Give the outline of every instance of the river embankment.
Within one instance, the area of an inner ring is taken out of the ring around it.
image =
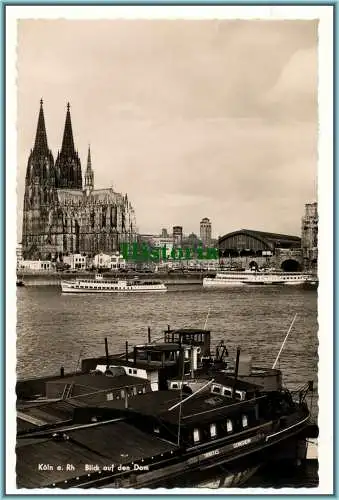
[[[135,271],[135,272],[126,274],[120,273],[114,273],[108,272],[103,274],[104,278],[111,279],[132,279],[136,276],[141,279],[153,280],[160,280],[164,282],[168,285],[188,285],[201,284],[204,277],[212,273],[196,273],[192,272],[186,273],[181,272],[161,273],[144,273]],[[71,280],[78,278],[94,279],[96,273],[90,272],[38,272],[27,271],[19,273],[18,279],[22,280],[25,286],[59,286],[62,279],[63,280]]]

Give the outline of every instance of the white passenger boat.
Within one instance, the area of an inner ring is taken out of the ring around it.
[[[255,285],[259,286],[266,285],[302,285],[315,279],[308,274],[299,273],[277,272],[264,272],[248,270],[247,271],[218,273],[215,277],[206,277],[203,281],[203,286],[207,288],[218,288],[232,286],[242,286]]]
[[[144,292],[167,292],[167,287],[163,282],[156,280],[139,280],[138,278],[130,279],[104,279],[103,275],[97,274],[94,279],[81,278],[77,278],[74,280],[62,280],[61,283],[62,293],[110,293],[117,292],[121,293]]]

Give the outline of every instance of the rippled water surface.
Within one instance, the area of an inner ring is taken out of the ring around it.
[[[208,313],[207,329],[211,330],[213,346],[223,338],[231,354],[239,344],[242,350],[252,355],[255,363],[264,366],[272,366],[294,316],[298,315],[280,358],[280,367],[283,371],[285,384],[292,390],[310,380],[314,381],[317,389],[318,338],[317,333],[317,291],[291,287],[244,288],[213,291],[204,291],[201,286],[171,286],[167,294],[122,294],[62,295],[57,286],[29,286],[17,289],[17,373],[20,378],[58,373],[62,365],[66,371],[75,370],[80,358],[97,356],[105,354],[104,337],[108,338],[110,352],[120,352],[125,350],[125,339],[136,344],[147,340],[147,327],[151,326],[152,338],[160,337],[168,324],[172,327],[204,327]],[[316,486],[318,473],[314,470],[306,475],[291,475],[273,480],[271,473],[259,472],[247,486]],[[308,399],[313,416],[317,415],[317,390],[313,397]]]
[[[167,294],[96,294],[62,295],[58,286],[34,286],[17,289],[17,373],[19,378],[57,373],[62,365],[67,371],[76,369],[79,357],[90,357],[104,354],[104,337],[108,338],[110,352],[124,351],[126,339],[133,343],[144,342],[147,338],[147,326],[151,327],[153,339],[160,336],[168,324],[172,327],[204,327],[208,311],[207,327],[212,333],[213,345],[223,338],[231,352],[239,344],[242,350],[252,355],[256,363],[268,366],[272,365],[295,313],[299,313],[280,359],[280,367],[283,371],[286,384],[292,388],[312,379],[316,381],[317,369],[317,291],[305,290],[295,287],[244,288],[213,291],[207,291],[198,286],[171,286]]]

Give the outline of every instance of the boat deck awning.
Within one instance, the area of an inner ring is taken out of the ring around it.
[[[180,390],[166,390],[146,393],[135,398],[131,398],[129,401],[128,411],[124,407],[124,401],[109,401],[101,403],[99,408],[112,409],[112,416],[119,416],[119,409],[122,414],[126,414],[125,412],[139,416],[141,418],[154,419],[170,424],[177,425],[180,413],[181,424],[189,426],[198,423],[207,422],[212,418],[219,419],[239,412],[239,407],[243,410],[253,407],[254,402],[265,396],[242,401],[227,397],[210,393],[199,393],[190,398],[183,396],[182,400],[181,411],[179,410],[181,398]]]
[[[17,484],[19,488],[32,488],[51,487],[57,482],[76,481],[86,477],[93,479],[95,474],[99,477],[97,471],[86,469],[86,465],[97,465],[102,472],[104,467],[115,467],[110,473],[117,472],[118,465],[125,465],[134,463],[143,464],[142,460],[151,461],[162,455],[173,453],[177,446],[151,435],[147,434],[124,422],[119,421],[111,423],[65,431],[66,439],[58,439],[51,437],[22,438],[17,441],[16,453],[17,457],[16,471],[17,475]]]

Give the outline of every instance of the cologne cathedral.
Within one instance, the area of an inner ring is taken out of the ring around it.
[[[136,240],[136,227],[134,211],[126,195],[114,192],[113,188],[103,189],[94,189],[94,173],[92,168],[91,153],[89,147],[86,170],[83,177],[80,159],[74,144],[70,108],[68,103],[61,150],[57,153],[56,162],[48,145],[42,100],[41,99],[35,142],[28,159],[25,183],[22,244],[24,259],[33,259],[62,260],[63,256],[74,253],[81,253],[92,256],[100,252],[109,253],[117,251],[121,243],[130,243]]]

